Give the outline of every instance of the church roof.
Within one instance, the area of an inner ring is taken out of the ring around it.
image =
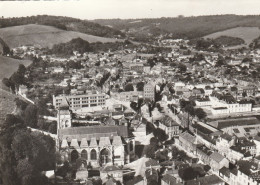
[[[65,148],[68,147],[68,143],[66,139],[63,139],[61,144],[61,148]]]
[[[72,139],[71,142],[70,147],[80,148],[79,147],[79,145],[77,139]]]
[[[98,146],[97,141],[95,137],[93,137],[92,139],[91,137],[90,143],[90,147],[94,147]],[[82,138],[85,139],[87,138]],[[82,147],[82,146],[81,145],[81,147]]]
[[[73,127],[60,129],[58,132],[59,136],[59,138],[66,138],[67,140],[76,139],[80,140],[83,138],[87,138],[85,139],[89,140],[94,137],[96,137],[98,141],[100,137],[108,137],[112,138],[114,136],[129,137],[128,128],[125,126],[118,126],[114,125],[116,126],[97,126],[77,127]]]
[[[100,137],[99,146],[102,147],[111,145],[110,140],[108,137]]]
[[[114,136],[113,138],[113,142],[111,143],[115,146],[118,146],[123,144],[122,141],[121,137],[119,136]]]
[[[69,104],[66,98],[67,97],[62,97],[62,99],[61,103],[59,107],[59,108],[63,109],[61,108],[69,108]]]
[[[79,146],[84,147],[88,147],[88,142],[86,138],[82,138],[81,143],[81,145]],[[95,141],[96,141],[96,140],[95,139]]]

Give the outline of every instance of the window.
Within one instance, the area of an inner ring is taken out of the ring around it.
[[[87,160],[88,159],[88,155],[86,150],[82,150],[81,155],[81,157]]]
[[[96,160],[97,158],[97,154],[95,150],[93,148],[91,151],[91,160]]]

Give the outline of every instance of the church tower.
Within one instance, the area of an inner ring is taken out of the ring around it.
[[[65,128],[73,126],[72,125],[72,120],[71,111],[69,109],[69,104],[66,98],[64,96],[63,98],[60,105],[58,109],[58,113],[57,118],[58,122],[58,126],[57,130]]]

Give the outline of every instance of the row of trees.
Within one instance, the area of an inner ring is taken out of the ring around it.
[[[30,24],[39,24],[44,25],[51,26],[64,30],[81,32],[83,33],[104,37],[114,37],[118,35],[122,37],[126,36],[120,31],[106,26],[102,26],[93,22],[78,19],[74,18],[58,16],[38,15],[36,16],[24,17],[20,17],[10,18],[0,19],[0,27],[2,28],[6,27],[23,25]]]
[[[134,48],[134,46],[131,42],[127,41],[123,42],[110,42],[104,43],[100,42],[90,43],[87,41],[80,38],[76,38],[66,43],[62,43],[54,45],[53,48],[48,51],[48,53],[53,54],[65,56],[68,56],[73,55],[73,51],[77,51],[82,54],[86,52],[99,52],[103,51],[103,52],[120,50],[124,48],[126,49],[129,48]],[[125,44],[128,43],[127,45]]]

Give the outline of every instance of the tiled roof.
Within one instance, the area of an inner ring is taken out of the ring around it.
[[[219,163],[220,162],[225,158],[225,157],[220,154],[217,152],[213,152],[210,156],[211,159]]]
[[[100,137],[99,146],[102,147],[111,145],[110,140],[108,137]]]
[[[228,168],[224,167],[220,169],[219,172],[226,176],[226,177],[230,177],[230,170]]]
[[[176,122],[170,117],[168,116],[164,116],[166,117],[162,117],[164,118],[159,121],[166,126],[170,127],[171,126],[179,126],[177,122]]]
[[[85,138],[88,140],[90,140],[90,138],[95,137],[98,139],[101,137],[111,137],[116,136],[127,137],[129,136],[128,132],[128,128],[125,126],[89,126],[87,127],[75,127],[60,129],[58,132],[60,138],[65,138],[71,140],[71,139],[75,139],[82,140],[80,139]]]
[[[101,169],[101,172],[116,171],[121,170],[119,167],[115,166],[105,166],[105,167]]]
[[[149,160],[145,162],[146,167],[155,166],[159,166],[159,165],[158,161],[157,161],[153,159],[149,159]]]
[[[195,143],[196,138],[197,137],[193,136],[187,132],[183,132],[185,133],[181,133],[179,137],[180,137],[186,140],[187,141],[192,142],[190,143]]]
[[[219,120],[209,123],[211,125],[216,128],[221,129],[233,126],[251,125],[256,125],[260,124],[260,121],[255,117],[248,117],[244,118],[230,119],[223,120]]]
[[[86,138],[83,138],[81,141],[81,145],[79,146],[84,147],[88,147],[88,143]]]
[[[66,139],[63,139],[61,144],[61,148],[65,148],[68,147],[68,143]]]
[[[70,147],[80,148],[79,147],[78,140],[76,139],[72,139],[71,142]]]
[[[174,176],[167,174],[163,176],[162,181],[166,182],[168,185],[176,185],[176,178]]]
[[[72,139],[71,142],[65,139],[62,140],[61,147],[62,148],[72,147],[76,148],[97,147],[102,147],[111,145],[111,142],[113,146],[121,146],[126,143],[125,142],[120,136],[115,136],[111,138],[109,137],[100,137],[100,140],[99,140],[95,137],[93,137],[89,140],[85,138],[80,139],[82,140]]]
[[[95,137],[92,137],[90,141],[90,145],[88,146],[93,147],[94,147],[98,146],[97,141]]]
[[[231,141],[232,140],[232,136],[231,136],[228,134],[225,133],[220,136],[220,137],[228,141]]]
[[[114,146],[118,146],[123,144],[122,141],[121,137],[119,136],[114,136],[112,144]]]
[[[218,177],[215,175],[208,175],[210,176],[201,177],[195,180],[191,180],[186,182],[186,185],[213,185],[222,183],[225,181],[223,181]]]

